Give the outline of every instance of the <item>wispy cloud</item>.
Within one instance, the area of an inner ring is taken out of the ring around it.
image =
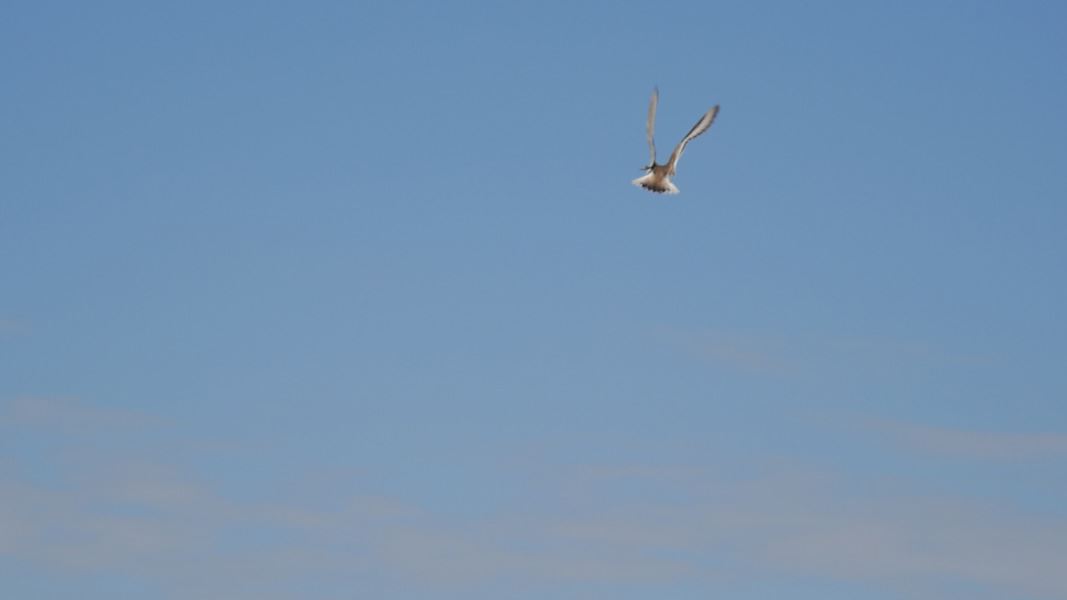
[[[977,505],[964,499],[864,496],[836,478],[782,475],[743,480],[711,480],[706,472],[667,466],[663,478],[650,475],[648,466],[633,470],[620,466],[611,477],[653,477],[672,488],[663,492],[672,499],[621,500],[590,477],[586,494],[599,500],[581,509],[560,500],[535,514],[521,512],[459,518],[381,496],[351,497],[337,509],[325,510],[302,505],[228,499],[177,472],[124,470],[124,476],[74,489],[52,489],[8,480],[0,486],[0,553],[61,570],[135,571],[172,584],[193,581],[204,590],[217,592],[233,585],[233,572],[218,565],[238,563],[250,572],[259,572],[265,587],[282,579],[335,577],[352,572],[425,589],[555,585],[570,581],[617,585],[629,582],[669,582],[703,580],[722,568],[762,577],[799,574],[831,580],[879,582],[902,589],[927,576],[1001,589],[1006,596],[1061,597],[1067,593],[1067,576],[1060,567],[1067,558],[1067,521],[1051,516],[1038,517]],[[251,545],[241,538],[252,530],[260,541]]]
[[[152,424],[158,424],[159,420],[137,411],[118,408],[104,407],[88,403],[72,398],[33,396],[15,398],[0,403],[0,426],[38,427],[48,429],[55,429],[93,431],[105,428],[137,427]]]
[[[0,318],[0,336],[5,335],[10,335],[22,333],[28,328],[23,322],[13,319]]]
[[[934,498],[902,494],[894,497],[856,493],[846,480],[831,476],[803,477],[786,474],[745,481],[702,481],[695,501],[687,505],[656,504],[631,505],[558,523],[557,531],[587,546],[669,548],[674,556],[687,556],[703,566],[698,557],[710,555],[730,565],[732,569],[755,574],[788,573],[849,581],[872,581],[903,589],[921,578],[941,578],[978,586],[994,586],[1006,596],[1061,597],[1067,593],[1067,576],[1060,567],[1067,561],[1067,519],[1047,516],[1037,517],[1003,508],[985,506],[963,498]]]
[[[669,344],[679,347],[692,355],[730,369],[761,375],[781,375],[791,373],[797,366],[796,357],[792,355],[783,339],[775,337],[717,331],[689,332],[673,329],[662,328],[657,331],[658,336]]]
[[[85,452],[81,470],[60,470],[48,481],[18,475],[18,468],[0,471],[0,561],[13,558],[59,576],[79,578],[86,573],[140,573],[162,597],[245,597],[298,598],[312,581],[332,594],[358,583],[415,595],[444,594],[490,597],[512,589],[545,590],[568,586],[692,585],[714,593],[719,577],[788,578],[796,575],[832,582],[862,582],[915,593],[929,579],[996,591],[1003,597],[1067,597],[1067,518],[1057,514],[1032,514],[1006,506],[989,506],[965,497],[931,497],[920,490],[874,491],[843,474],[792,469],[725,474],[706,464],[622,464],[572,465],[545,470],[535,502],[504,504],[489,512],[460,513],[435,506],[431,497],[395,497],[367,484],[337,497],[320,485],[313,497],[234,497],[209,478],[168,462],[166,453],[149,447],[135,456]],[[104,427],[130,422],[129,415],[73,402],[34,400],[6,404],[4,421],[54,426],[61,433],[71,418],[84,417]],[[1010,448],[1061,452],[1060,439],[1038,441],[994,437],[998,456]],[[49,456],[36,456],[33,464],[49,467]],[[981,437],[978,448],[986,452],[990,441]],[[922,435],[948,436],[918,428]],[[964,435],[967,449],[976,442]],[[351,489],[351,480],[335,489]]]
[[[840,370],[860,370],[870,372],[897,372],[902,369],[918,369],[934,367],[951,367],[980,365],[989,361],[988,357],[944,349],[918,341],[871,337],[845,337],[830,335],[773,335],[754,332],[711,330],[699,330],[689,331],[671,328],[660,328],[656,334],[667,343],[683,349],[690,354],[726,368],[757,375],[794,377],[804,373]]]
[[[953,429],[889,421],[878,421],[873,424],[874,428],[887,434],[899,444],[912,449],[933,453],[975,459],[1008,460],[1067,457],[1067,434],[1044,432],[1023,433]]]

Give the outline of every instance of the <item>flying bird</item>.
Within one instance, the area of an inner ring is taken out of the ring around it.
[[[650,102],[647,120],[647,134],[651,155],[650,164],[642,168],[647,174],[634,180],[633,184],[654,192],[660,193],[677,194],[679,190],[670,179],[676,172],[677,164],[687,144],[710,128],[719,110],[718,104],[705,113],[675,148],[666,164],[661,165],[656,162],[656,153],[654,141],[654,128],[655,118],[658,101],[658,89],[654,88]]]

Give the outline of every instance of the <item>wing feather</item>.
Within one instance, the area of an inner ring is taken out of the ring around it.
[[[686,135],[673,151],[667,164],[669,174],[674,175],[677,163],[679,160],[683,151],[688,143],[708,130],[714,121],[719,111],[719,104],[707,111]]]
[[[655,119],[658,102],[658,88],[654,88],[652,94],[650,101],[646,125],[648,142],[650,147],[650,151],[651,157],[649,165],[651,166],[656,163],[656,153],[654,141],[654,129]]]

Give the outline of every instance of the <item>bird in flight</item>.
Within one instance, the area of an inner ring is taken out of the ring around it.
[[[634,180],[633,184],[654,192],[660,193],[677,194],[679,190],[670,179],[676,172],[677,164],[687,144],[710,128],[720,109],[717,104],[705,113],[675,148],[666,164],[662,165],[656,163],[656,153],[654,141],[654,128],[655,118],[658,101],[658,89],[654,88],[650,102],[647,121],[647,135],[651,153],[651,159],[650,164],[642,168],[647,174]]]

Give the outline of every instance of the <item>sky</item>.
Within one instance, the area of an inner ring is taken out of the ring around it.
[[[591,599],[1067,599],[1067,235],[1067,7],[1056,2],[530,2],[16,2],[0,18],[0,580],[9,597],[42,599]],[[659,86],[658,147],[664,155],[712,104],[723,107],[712,129],[688,146],[675,180],[681,194],[661,197],[630,185],[648,159],[644,119],[652,86]]]

